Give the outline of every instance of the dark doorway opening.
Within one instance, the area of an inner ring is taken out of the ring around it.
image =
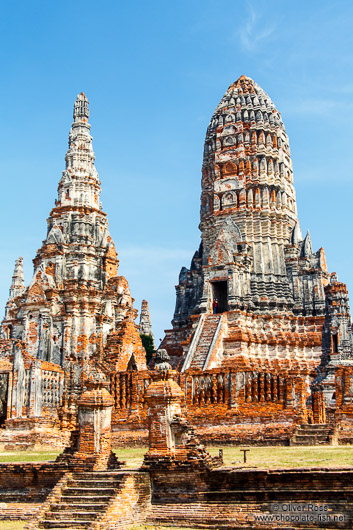
[[[8,373],[0,373],[0,426],[2,426],[7,418],[7,407],[8,385]]]
[[[214,309],[214,302],[217,298],[218,302],[217,310],[213,312],[220,313],[222,313],[228,310],[227,295],[227,281],[215,281],[217,282],[212,282],[212,290],[213,302],[212,306]]]

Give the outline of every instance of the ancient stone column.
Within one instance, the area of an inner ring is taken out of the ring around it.
[[[172,430],[171,425],[174,417],[181,414],[181,404],[183,397],[183,392],[179,386],[173,378],[174,371],[171,370],[171,366],[167,361],[169,357],[164,350],[160,350],[156,359],[156,369],[152,374],[153,381],[149,386],[145,395],[145,399],[148,405],[149,446],[149,454],[157,454],[166,453],[175,451],[176,443],[175,436]]]
[[[108,384],[105,379],[104,375],[100,373],[93,373],[86,382],[86,386],[87,390],[83,392],[78,402],[78,420],[79,428],[77,446],[77,450],[74,454],[73,464],[80,463],[84,466],[93,468],[95,470],[103,470],[107,468],[111,460],[114,456],[111,450],[111,414],[114,401],[107,389]]]
[[[182,403],[184,395],[182,390],[174,378],[176,374],[171,368],[166,350],[158,350],[155,359],[155,371],[151,373],[152,381],[145,393],[145,400],[148,405],[149,450],[144,459],[143,468],[151,469],[181,467],[213,467],[222,464],[222,459],[211,457],[203,445],[201,445],[195,435],[193,428],[189,426],[182,414]]]

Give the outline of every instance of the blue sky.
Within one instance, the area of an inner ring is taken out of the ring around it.
[[[214,110],[229,85],[242,74],[250,76],[268,93],[282,115],[290,139],[299,216],[303,232],[310,228],[314,249],[324,246],[329,270],[335,272],[353,293],[352,266],[353,254],[351,234],[353,210],[352,200],[353,82],[353,1],[265,1],[157,0],[124,2],[120,1],[13,1],[0,4],[0,62],[1,66],[0,149],[2,162],[0,305],[5,306],[15,258],[24,256],[26,283],[32,276],[32,260],[46,235],[46,219],[54,203],[58,183],[63,169],[73,105],[77,93],[84,91],[90,102],[92,131],[97,168],[101,178],[103,210],[108,213],[111,233],[119,254],[121,274],[127,277],[138,310],[142,298],[148,299],[157,342],[170,325],[175,303],[175,286],[181,266],[188,265],[199,243],[198,227],[201,168],[205,132]]]

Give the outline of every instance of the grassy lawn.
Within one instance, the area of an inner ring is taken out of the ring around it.
[[[54,461],[61,451],[7,451],[5,452],[0,452],[0,462],[20,462],[43,461]],[[0,529],[2,530],[1,522],[0,520]]]
[[[20,530],[24,529],[26,522],[24,521],[4,521],[0,520],[0,530]]]
[[[270,447],[250,447],[247,456],[247,467],[269,468],[284,467],[324,467],[349,466],[353,467],[353,446],[333,446],[291,447],[274,446]],[[42,461],[53,461],[59,453],[54,451],[26,451],[8,451],[6,452],[0,452],[0,462],[19,462]],[[144,447],[138,448],[117,448],[115,451],[119,459],[127,462],[127,468],[138,468],[141,464],[143,460],[143,456],[148,449]],[[230,447],[224,446],[223,453],[224,462],[226,466],[243,466],[243,454],[240,447]],[[210,446],[208,449],[212,455],[217,455],[220,447]],[[2,526],[0,521],[0,530]]]
[[[247,466],[252,467],[264,468],[289,467],[325,467],[348,466],[353,467],[353,446],[314,446],[294,447],[270,446],[268,447],[248,447],[247,458]],[[243,466],[243,453],[240,447],[231,447],[223,447],[223,458],[226,466]],[[219,447],[208,447],[209,450],[212,455],[218,455]]]

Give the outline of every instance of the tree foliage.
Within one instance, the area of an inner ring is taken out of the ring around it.
[[[140,334],[141,339],[144,349],[145,347],[147,364],[151,361],[153,353],[155,352],[154,346],[153,339],[150,335],[142,334]]]

